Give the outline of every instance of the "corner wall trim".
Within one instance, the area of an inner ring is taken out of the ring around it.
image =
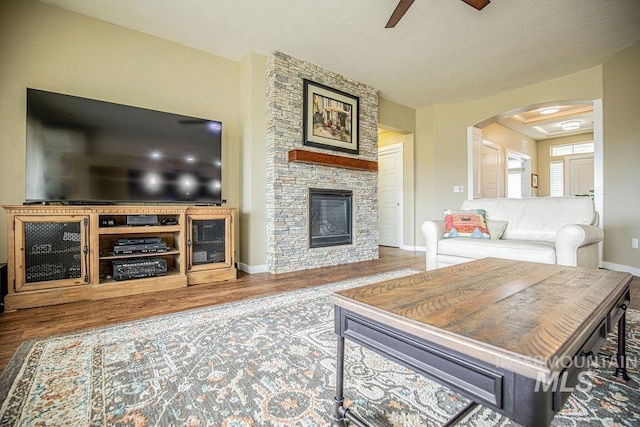
[[[610,270],[627,272],[635,276],[636,276],[640,277],[640,269],[638,268],[622,265],[603,261],[602,263],[602,267]]]
[[[255,274],[268,272],[267,267],[266,265],[260,265],[252,266],[242,263],[238,263],[238,269],[248,274]]]
[[[419,246],[403,245],[402,245],[400,249],[407,251],[422,252],[426,252],[426,247]]]

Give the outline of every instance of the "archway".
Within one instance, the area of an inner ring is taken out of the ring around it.
[[[467,135],[468,145],[467,156],[468,178],[468,199],[478,198],[479,180],[479,148],[482,143],[482,134],[481,130],[491,124],[496,123],[512,116],[534,110],[558,105],[589,106],[593,108],[593,131],[594,153],[594,190],[593,194],[595,207],[600,216],[600,225],[604,215],[603,206],[603,125],[602,102],[601,98],[592,100],[560,100],[524,106],[492,117],[468,127]],[[547,167],[544,165],[537,165],[537,167]]]

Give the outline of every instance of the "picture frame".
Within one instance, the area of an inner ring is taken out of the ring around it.
[[[359,154],[359,97],[347,93],[304,78],[303,103],[303,145],[343,152],[353,154]]]
[[[532,173],[531,176],[531,187],[537,189],[538,187],[538,175]]]

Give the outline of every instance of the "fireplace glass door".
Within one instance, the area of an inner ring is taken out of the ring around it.
[[[342,190],[314,189],[310,189],[309,227],[310,243],[310,248],[352,244],[352,191]]]

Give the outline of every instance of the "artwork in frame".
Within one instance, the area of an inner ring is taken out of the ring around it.
[[[538,175],[536,174],[531,174],[531,187],[534,188],[538,188]]]
[[[359,154],[359,97],[344,92],[309,80],[304,79],[303,131],[303,145],[322,148],[354,154]]]

